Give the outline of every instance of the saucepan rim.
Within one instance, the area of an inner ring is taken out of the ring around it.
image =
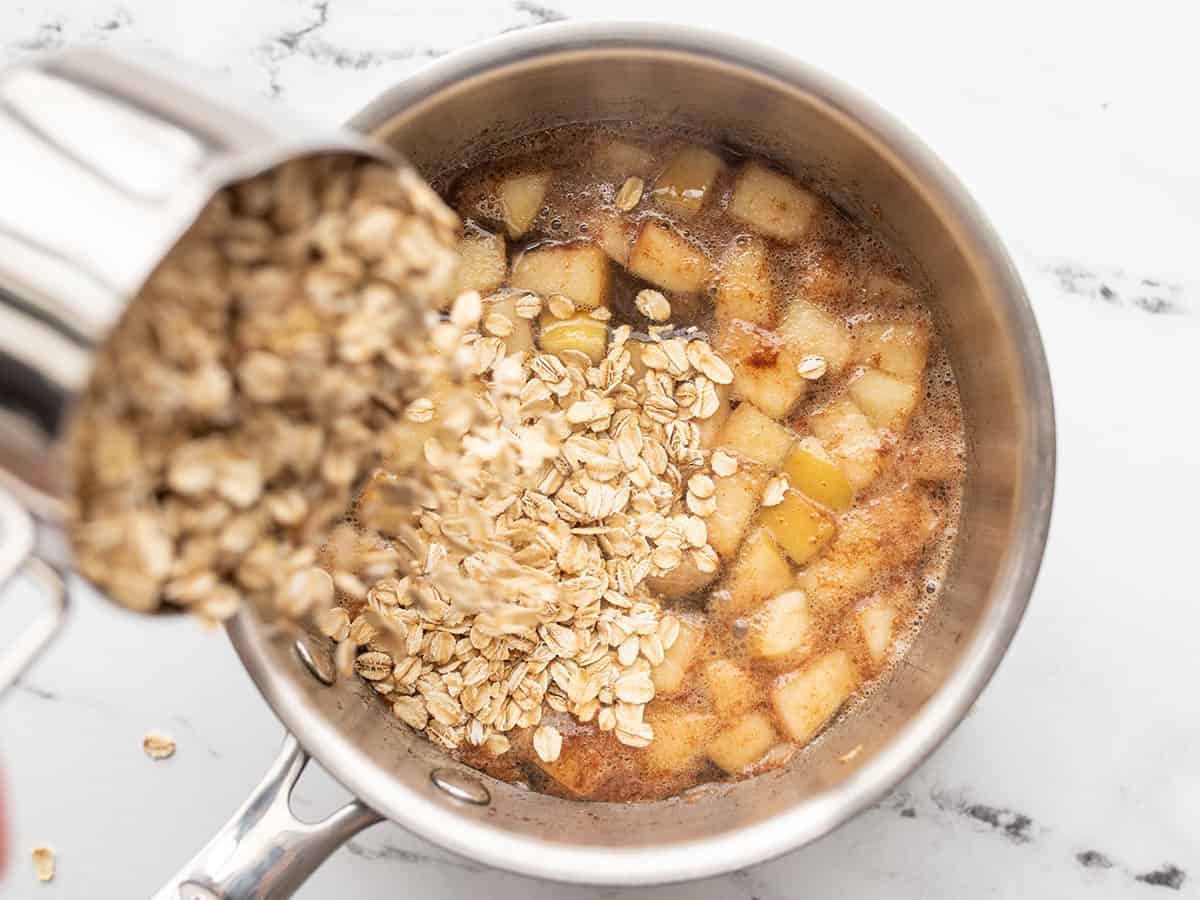
[[[957,668],[888,745],[837,786],[786,812],[716,837],[684,843],[620,848],[563,845],[511,832],[457,813],[400,783],[306,704],[298,686],[273,668],[263,632],[242,616],[230,623],[229,635],[247,670],[278,717],[313,757],[347,788],[380,813],[422,837],[462,855],[499,868],[557,881],[600,884],[651,884],[711,876],[769,859],[821,837],[873,804],[916,767],[951,733],[983,690],[1010,643],[1026,609],[1041,561],[1050,521],[1055,471],[1055,432],[1050,377],[1036,321],[1021,282],[995,231],[958,181],[915,135],[869,100],[817,69],[769,48],[734,37],[678,25],[592,22],[555,24],[506,35],[437,60],[379,96],[349,121],[351,126],[370,134],[395,115],[473,76],[549,54],[603,50],[666,52],[718,61],[815,94],[845,121],[888,152],[891,162],[920,187],[989,269],[984,276],[1004,295],[1001,313],[1016,339],[1020,401],[1018,460],[1020,476],[1013,512],[1013,541],[1002,560],[988,609],[963,650]]]

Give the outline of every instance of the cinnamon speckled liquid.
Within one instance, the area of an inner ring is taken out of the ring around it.
[[[472,747],[459,752],[463,760],[495,777],[570,799],[655,800],[705,782],[747,777],[786,762],[803,747],[778,687],[820,669],[821,660],[834,659],[853,679],[853,691],[836,707],[843,712],[864,696],[899,659],[939,591],[955,540],[964,473],[963,425],[957,389],[946,353],[923,302],[923,284],[875,233],[822,199],[801,239],[785,242],[763,235],[729,210],[746,158],[688,134],[611,126],[567,126],[500,147],[489,158],[445,173],[434,185],[467,222],[468,233],[503,234],[505,213],[495,188],[504,176],[537,169],[552,172],[541,209],[526,233],[505,245],[510,266],[526,249],[550,242],[597,241],[613,259],[610,326],[627,323],[639,334],[652,327],[633,303],[638,290],[656,287],[627,270],[629,249],[647,222],[661,222],[700,248],[717,273],[708,287],[690,294],[668,292],[674,326],[696,326],[722,347],[714,296],[732,247],[749,238],[765,242],[771,303],[770,320],[755,327],[761,343],[741,360],[746,372],[776,365],[782,346],[776,329],[794,304],[803,303],[837,320],[853,347],[849,364],[814,381],[781,422],[836,464],[840,443],[852,439],[826,427],[822,438],[813,437],[822,413],[843,401],[864,372],[910,363],[870,352],[894,336],[889,327],[920,335],[924,367],[915,375],[916,403],[901,423],[877,428],[878,474],[854,492],[850,509],[827,511],[838,532],[821,556],[791,567],[796,589],[807,592],[810,639],[801,653],[766,659],[755,647],[765,607],[731,604],[738,555],[724,557],[714,584],[693,595],[663,602],[698,635],[679,689],[656,697],[645,711],[658,736],[648,749],[627,748],[596,727],[547,710],[546,718],[564,735],[561,756],[555,763],[542,762],[532,750],[530,729],[511,732],[512,750],[497,758]],[[699,144],[724,160],[695,213],[682,214],[663,198],[662,176],[679,153]],[[708,748],[741,738],[755,742],[764,727],[774,736],[767,751],[730,772],[727,755]],[[643,179],[644,195],[632,210],[617,209],[615,196],[630,177]],[[742,674],[737,697],[722,692],[721,673]],[[879,416],[861,384],[853,394]],[[837,728],[836,709],[822,728]],[[740,403],[736,384],[731,406]]]

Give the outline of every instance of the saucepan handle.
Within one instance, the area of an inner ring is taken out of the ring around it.
[[[28,669],[50,642],[66,620],[67,594],[65,583],[57,571],[34,554],[35,526],[30,513],[8,493],[0,488],[0,588],[7,586],[15,575],[20,574],[34,581],[42,589],[49,606],[0,654],[0,695]]]
[[[202,850],[158,891],[151,900],[282,900],[289,897],[332,852],[363,829],[382,820],[379,815],[356,799],[321,821],[308,824],[297,819],[289,807],[292,790],[310,758],[290,733],[269,772],[241,807]]]

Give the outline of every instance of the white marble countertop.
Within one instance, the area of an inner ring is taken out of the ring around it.
[[[1200,344],[1200,278],[1194,270],[1200,226],[1195,94],[1200,17],[1195,6],[1167,0],[1120,3],[1101,0],[888,3],[857,0],[818,4],[659,0],[655,16],[742,34],[786,49],[854,84],[905,120],[963,179],[1004,235],[1030,291],[1048,349],[1058,407],[1059,479],[1052,535],[1035,598],[1008,657],[976,708],[947,743],[885,802],[814,846],[749,870],[695,884],[636,891],[577,888],[535,882],[469,864],[385,824],[368,830],[339,852],[301,889],[300,898],[409,896],[454,898],[485,891],[498,898],[682,897],[775,900],[795,896],[881,898],[1200,897],[1200,736],[1195,693],[1200,682],[1200,611],[1195,584],[1195,508],[1200,499],[1195,355]],[[79,591],[72,623],[23,684],[0,703],[0,763],[12,819],[13,858],[0,883],[5,898],[146,897],[208,838],[261,776],[283,733],[222,637],[183,621],[145,626]],[[408,8],[379,0],[214,0],[191,4],[153,0],[12,0],[0,5],[0,64],[46,49],[83,44],[158,48],[226,70],[245,88],[335,121],[433,56],[501,31],[561,18],[644,16],[645,2],[574,0],[450,0]],[[300,812],[328,810],[341,790],[319,773],[307,775],[297,795]],[[139,749],[143,733],[156,727],[179,739],[175,758],[154,764]],[[28,853],[44,842],[59,852],[58,878],[46,886],[34,882]]]

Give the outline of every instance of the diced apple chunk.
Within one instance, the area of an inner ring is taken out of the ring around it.
[[[629,270],[635,275],[669,291],[680,293],[694,293],[702,291],[712,276],[712,265],[701,249],[663,223],[652,220],[644,223],[629,254]]]
[[[791,568],[769,531],[758,527],[744,542],[730,574],[727,589],[729,597],[726,608],[733,614],[740,614],[757,609],[767,600],[792,586],[794,578]]]
[[[732,368],[734,375],[734,395],[747,400],[772,418],[783,419],[807,390],[808,383],[798,372],[795,361],[784,349],[784,345],[776,335],[741,319],[732,319],[721,325],[714,343],[717,352]]]
[[[589,226],[597,244],[608,257],[623,268],[628,265],[630,246],[632,238],[631,223],[626,219],[614,214],[598,216],[592,220]]]
[[[648,174],[655,162],[655,156],[647,149],[624,140],[614,139],[599,142],[594,149],[592,157],[593,167],[598,174],[606,178],[623,181],[626,177]]]
[[[791,486],[818,503],[836,512],[845,512],[853,504],[854,492],[841,468],[830,459],[816,439],[809,437],[797,442],[784,461],[783,470]]]
[[[772,661],[784,658],[800,658],[812,652],[816,635],[804,592],[797,590],[784,592],[768,601],[755,620],[752,647],[756,655]]]
[[[890,275],[879,273],[873,273],[867,277],[864,285],[866,298],[869,303],[886,306],[901,306],[911,304],[917,300],[917,290],[912,284],[905,280]]]
[[[912,477],[920,481],[935,482],[947,481],[960,476],[962,472],[964,452],[959,442],[939,435],[925,434],[922,438],[903,450],[901,458],[905,471],[911,473]]]
[[[654,737],[645,751],[645,759],[650,768],[662,772],[679,772],[689,769],[705,754],[705,748],[719,728],[719,719],[711,713],[691,711],[672,704],[653,704],[647,709],[646,720],[653,729]]]
[[[508,272],[504,236],[479,230],[472,230],[466,234],[460,245],[459,252],[460,262],[450,299],[465,291],[474,290],[485,296],[494,292],[504,283]]]
[[[514,266],[511,283],[514,288],[531,291],[547,297],[557,293],[568,297],[578,309],[589,310],[605,304],[610,284],[610,262],[604,252],[594,244],[578,242],[541,247],[525,252]]]
[[[705,419],[693,420],[699,428],[700,436],[700,447],[711,450],[715,445],[726,422],[731,412],[731,402],[732,386],[716,384],[715,388],[718,396],[719,404],[713,415]]]
[[[777,731],[768,716],[761,712],[751,712],[718,734],[707,747],[708,758],[720,768],[731,774],[739,772],[763,757],[777,741]]]
[[[794,436],[791,431],[762,413],[751,402],[742,402],[729,416],[721,433],[719,443],[744,459],[763,464],[771,468],[777,468],[781,464],[793,442]]]
[[[724,165],[720,157],[703,147],[690,146],[683,149],[671,158],[662,174],[657,178],[653,191],[655,202],[673,212],[687,216],[695,213],[701,208]]]
[[[539,347],[548,352],[558,354],[571,350],[582,352],[596,365],[605,357],[607,342],[607,327],[605,323],[595,319],[586,313],[581,313],[567,319],[543,318],[538,339]]]
[[[869,485],[877,476],[880,470],[879,452],[881,444],[879,436],[870,421],[853,401],[847,398],[841,398],[820,411],[809,416],[808,422],[814,433],[838,462],[852,488],[857,491]]]
[[[788,489],[782,502],[774,506],[763,508],[762,521],[782,550],[797,564],[803,565],[819,553],[833,537],[836,529],[830,518],[796,489]]]
[[[510,354],[530,350],[534,348],[533,330],[530,321],[516,315],[516,295],[509,291],[486,298],[484,313],[485,317],[495,313],[502,315],[512,323],[512,333],[503,339]]]
[[[841,518],[837,535],[821,557],[813,561],[802,574],[801,583],[814,610],[824,613],[838,612],[868,589],[876,578],[911,562],[925,547],[937,528],[938,516],[925,492],[905,486],[855,508]]]
[[[800,300],[793,300],[788,306],[784,317],[776,331],[789,356],[796,362],[806,355],[818,355],[826,360],[828,371],[836,375],[844,369],[853,355],[853,344],[849,330],[842,319],[836,317],[813,305]]]
[[[646,579],[647,586],[659,596],[671,600],[682,599],[698,592],[712,582],[716,576],[716,571],[709,573],[703,572],[698,568],[693,554],[685,553],[684,558],[678,566],[662,575],[650,576]]]
[[[907,323],[868,322],[856,326],[857,346],[855,356],[856,361],[868,363],[889,374],[908,382],[916,384],[922,379],[925,367],[930,337],[929,330],[922,325]]]
[[[915,385],[905,382],[874,369],[865,369],[849,385],[849,394],[876,427],[902,432],[918,400],[918,389]]]
[[[532,761],[560,786],[571,794],[580,797],[587,797],[594,793],[606,775],[605,761],[607,744],[612,739],[610,735],[599,732],[580,731],[569,735],[564,735],[560,756],[553,762],[546,762],[535,754],[531,754]]]
[[[774,707],[785,732],[797,744],[804,745],[830,720],[858,686],[859,676],[848,654],[841,650],[834,650],[804,668],[784,676],[778,681],[772,693]]]
[[[705,666],[704,673],[706,688],[718,715],[724,719],[739,715],[751,709],[760,702],[759,688],[752,676],[745,669],[729,659],[722,658],[711,661]]]
[[[770,169],[760,163],[753,162],[746,165],[737,176],[728,210],[731,215],[764,235],[786,242],[798,242],[804,237],[820,204],[819,198],[788,177]]]
[[[522,236],[527,232],[542,208],[550,179],[549,172],[534,172],[511,175],[501,180],[497,187],[497,194],[504,215],[506,228],[510,237],[515,238]]]
[[[768,476],[765,470],[744,462],[734,474],[715,478],[716,488],[714,495],[717,509],[707,518],[708,541],[721,558],[727,560],[734,556],[742,542],[754,514],[760,503],[762,490]]]
[[[669,696],[678,693],[684,688],[685,676],[696,660],[703,641],[703,630],[698,626],[683,621],[676,642],[665,653],[664,661],[652,670],[652,680],[656,690],[656,695]]]
[[[719,278],[715,293],[715,313],[718,320],[742,319],[767,328],[773,323],[775,314],[773,290],[765,243],[758,237],[742,237],[735,240],[724,253],[719,268]]]
[[[859,623],[864,643],[873,662],[877,665],[882,664],[885,660],[892,641],[893,627],[897,612],[893,606],[885,602],[876,602],[860,610],[858,614]]]
[[[849,297],[854,283],[854,271],[841,248],[817,253],[802,272],[800,282],[801,293],[805,300],[832,304],[836,305],[844,303]]]

